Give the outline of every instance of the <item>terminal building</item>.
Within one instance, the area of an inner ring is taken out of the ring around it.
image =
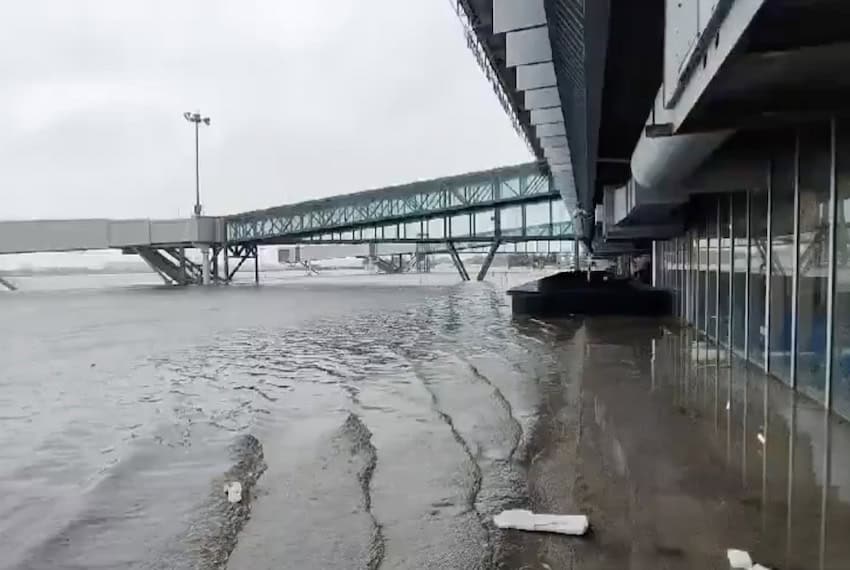
[[[652,253],[654,285],[672,292],[674,315],[694,328],[706,342],[716,343],[718,360],[737,356],[841,415],[850,417],[850,174],[850,117],[844,117],[850,93],[850,3],[840,0],[459,0],[458,9],[467,25],[470,43],[508,113],[569,206],[584,243],[597,255],[623,258],[640,253]]]

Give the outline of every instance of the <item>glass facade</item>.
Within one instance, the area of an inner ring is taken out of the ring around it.
[[[730,252],[732,281],[732,302],[730,319],[732,323],[732,346],[735,353],[745,358],[746,336],[746,296],[748,288],[748,275],[749,270],[748,255],[748,196],[746,192],[739,192],[732,195],[731,209],[732,231],[732,251]]]
[[[836,174],[837,182],[836,186],[835,261],[835,292],[833,312],[834,322],[834,346],[832,356],[832,389],[834,408],[846,417],[850,417],[850,233],[848,223],[850,219],[850,120],[843,120],[838,122],[836,130]]]
[[[753,158],[755,176],[750,176],[746,185],[724,193],[700,195],[693,203],[685,233],[673,239],[655,244],[658,284],[674,291],[674,313],[716,344],[718,359],[731,352],[850,419],[850,218],[850,119],[837,119],[792,130],[771,133],[759,159]]]
[[[796,143],[793,136],[785,136],[778,138],[779,142],[771,159],[770,234],[770,248],[769,319],[770,323],[769,340],[769,366],[772,373],[788,384],[792,384],[792,330],[793,272],[795,261],[794,246],[796,169],[795,165]]]

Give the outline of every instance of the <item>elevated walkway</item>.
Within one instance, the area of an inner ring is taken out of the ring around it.
[[[199,218],[164,220],[121,220],[99,219],[10,221],[0,222],[0,254],[12,254],[136,248],[143,247],[194,247],[200,244],[220,244],[224,237],[224,227],[222,218],[203,217]]]

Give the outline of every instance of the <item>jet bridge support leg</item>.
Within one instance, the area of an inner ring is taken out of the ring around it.
[[[470,279],[469,275],[457,251],[453,242],[447,242],[447,247],[451,258],[460,276],[463,281],[469,281]]]
[[[500,244],[500,240],[495,240],[492,244],[483,264],[477,276],[477,281],[482,281],[485,279]]]

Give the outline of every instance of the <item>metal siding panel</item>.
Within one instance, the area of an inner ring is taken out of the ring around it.
[[[525,90],[556,86],[557,82],[554,66],[550,61],[545,63],[517,66],[516,69],[516,84],[518,90]]]
[[[41,220],[0,223],[0,253],[55,252],[108,248],[108,219],[92,219],[90,220]]]
[[[549,39],[548,27],[542,27],[507,33],[506,41],[506,66],[511,67],[529,64],[546,62],[552,60],[552,50]]]
[[[546,24],[546,17],[543,0],[493,0],[493,33],[502,33]]]
[[[542,148],[559,148],[563,147],[567,149],[568,145],[567,139],[565,135],[559,136],[544,136],[539,138],[540,143]]]
[[[544,88],[525,92],[525,109],[530,110],[545,108],[555,108],[560,106],[561,100],[557,88]]]
[[[150,243],[150,220],[120,220],[109,223],[109,246],[117,248],[141,245]]]
[[[563,122],[563,115],[560,108],[549,108],[547,109],[537,109],[531,111],[531,124],[536,125],[559,122]]]
[[[558,123],[556,124],[540,125],[536,127],[536,132],[538,137],[547,137],[552,136],[563,135],[566,133],[566,129],[564,123]]]

